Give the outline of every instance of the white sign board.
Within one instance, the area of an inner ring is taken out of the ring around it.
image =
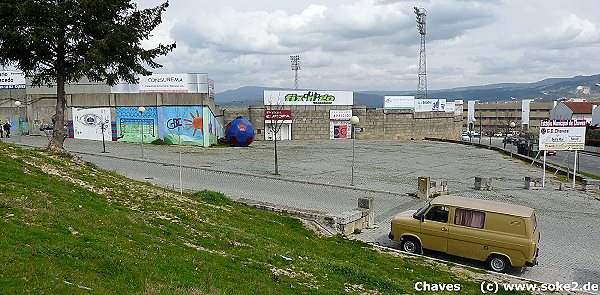
[[[98,140],[102,140],[102,123],[104,123],[104,139],[107,141],[112,141],[112,136],[111,121],[110,108],[72,108],[72,112],[74,133],[74,137],[79,139]]]
[[[343,91],[301,91],[297,90],[281,91],[274,91],[264,90],[264,105],[353,105],[353,92]]]
[[[475,102],[477,101],[468,101],[468,107],[467,105],[468,111],[467,118],[467,122],[473,122],[475,119]]]
[[[585,146],[585,132],[586,134],[585,120],[553,121],[547,120],[543,120],[540,126],[539,143],[539,150],[584,150]]]
[[[188,74],[153,74],[150,76],[146,76],[140,77],[139,82],[139,93],[184,93],[188,92]]]
[[[0,71],[0,89],[25,89],[25,77],[23,73],[22,72],[12,71]]]
[[[455,102],[446,102],[445,111],[447,113],[455,113],[455,106],[456,108]]]
[[[352,115],[352,110],[330,110],[330,120],[335,121],[348,121],[351,119]]]
[[[446,104],[446,99],[415,99],[415,112],[445,112]]]
[[[384,103],[383,108],[387,110],[414,110],[415,108],[415,97],[413,96],[385,96],[384,99]]]
[[[521,117],[522,125],[529,125],[530,119],[530,105],[533,100],[522,100],[522,112]]]

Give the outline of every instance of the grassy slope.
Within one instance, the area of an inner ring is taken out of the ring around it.
[[[448,266],[434,264],[415,258],[402,258],[380,253],[361,242],[348,240],[341,237],[322,238],[307,229],[296,219],[232,203],[219,193],[205,192],[180,197],[177,193],[128,179],[65,155],[23,150],[0,143],[0,294],[42,293],[90,293],[84,287],[93,289],[92,293],[113,294],[308,294],[339,294],[343,293],[374,294],[414,293],[413,284],[420,280],[443,283],[461,283],[463,293],[478,293],[478,282],[469,282],[463,275],[450,272]],[[293,258],[289,262],[280,255]]]

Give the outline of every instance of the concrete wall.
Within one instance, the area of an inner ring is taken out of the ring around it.
[[[394,110],[368,109],[364,106],[277,106],[280,108],[292,110],[292,139],[299,140],[329,139],[330,133],[329,111],[333,109],[353,109],[353,115],[360,117],[360,123],[356,126],[364,128],[364,132],[357,134],[357,139],[398,140],[422,139],[429,137],[452,139],[460,139],[462,124],[462,116],[455,117],[453,113],[433,112],[415,113],[409,110]],[[264,106],[252,106],[248,107],[236,106],[224,106],[223,111],[224,124],[227,124],[237,117],[241,116],[251,121],[256,131],[255,140],[264,140]]]
[[[568,120],[572,119],[573,115],[573,111],[564,104],[563,102],[559,103],[550,111],[549,115],[549,119],[552,120]]]

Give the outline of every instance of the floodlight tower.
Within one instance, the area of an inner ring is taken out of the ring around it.
[[[295,73],[295,89],[299,89],[298,70],[300,70],[301,69],[300,64],[300,56],[298,55],[292,55],[291,57],[290,55],[291,67],[292,69]]]
[[[427,98],[427,85],[426,62],[425,37],[426,33],[426,10],[423,8],[414,7],[414,11],[416,15],[417,28],[421,36],[420,41],[420,56],[418,78],[418,82],[417,93],[416,98],[421,99]]]

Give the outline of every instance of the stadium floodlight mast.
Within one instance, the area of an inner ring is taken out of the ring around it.
[[[291,65],[291,69],[295,72],[295,89],[299,89],[298,71],[301,69],[300,64],[300,56],[298,55],[294,55],[290,56]]]
[[[426,63],[425,36],[426,34],[426,10],[423,8],[414,7],[414,12],[416,15],[417,28],[421,36],[420,41],[419,69],[418,76],[418,83],[416,99],[427,99],[427,86]]]

